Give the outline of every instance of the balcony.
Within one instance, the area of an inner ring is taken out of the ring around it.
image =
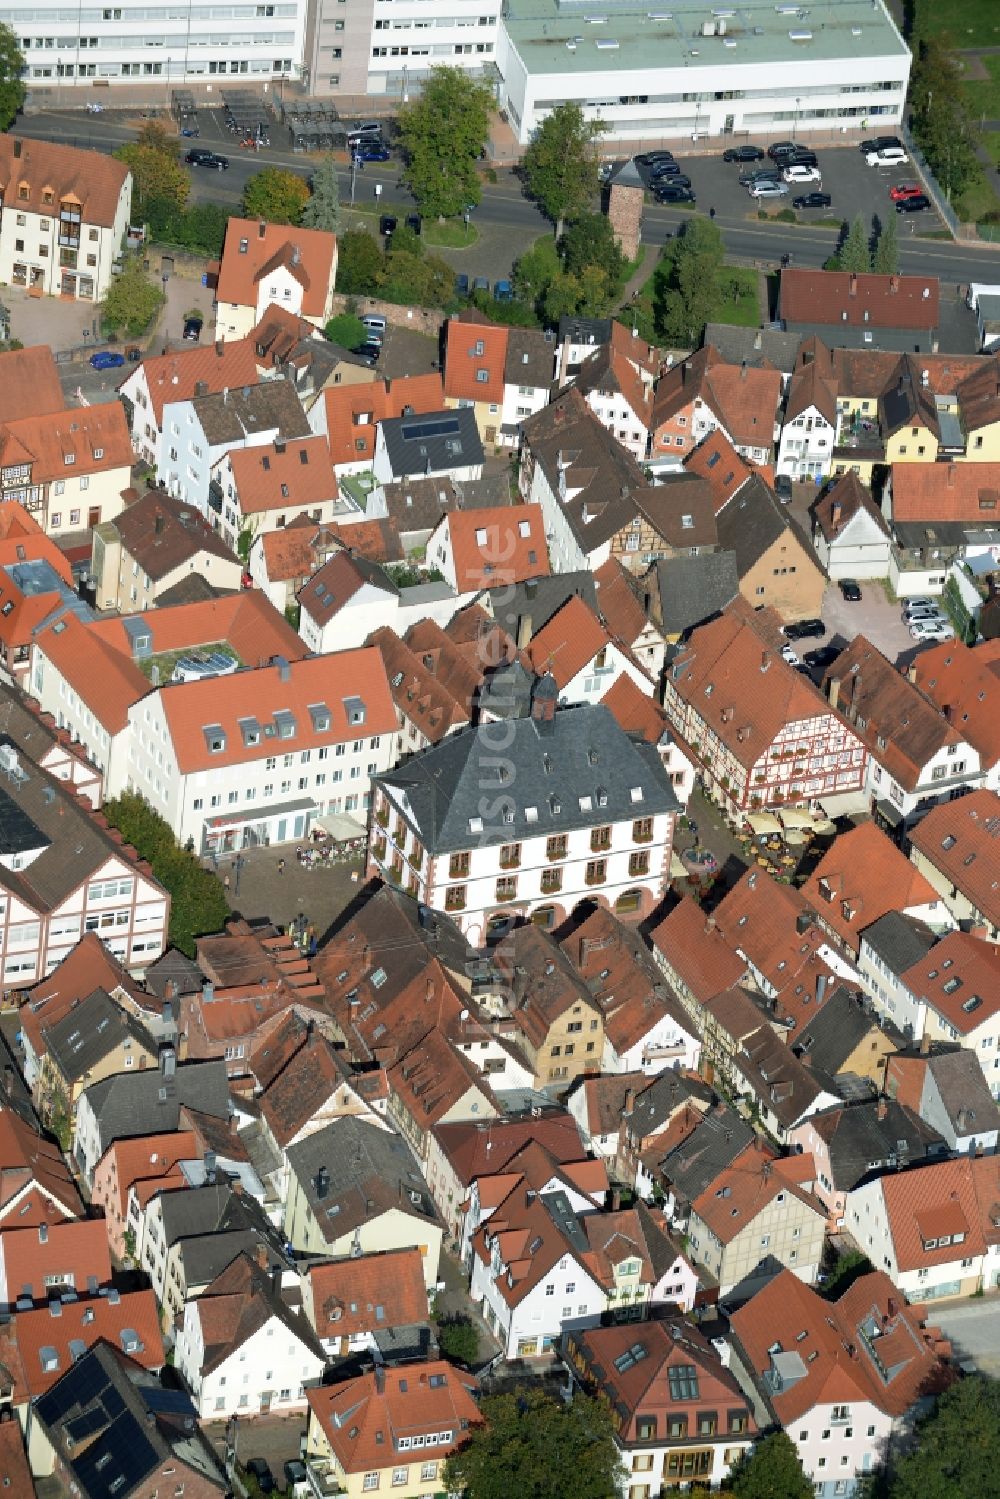
[[[347,1490],[343,1487],[329,1459],[309,1459],[306,1463],[307,1480],[314,1499],[336,1499],[336,1496],[347,1494]]]

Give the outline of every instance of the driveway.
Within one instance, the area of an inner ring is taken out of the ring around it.
[[[995,1378],[1000,1376],[1000,1300],[982,1299],[943,1306],[929,1305],[927,1309],[929,1322],[941,1327],[946,1336],[952,1341],[957,1359],[971,1359],[981,1372]]]
[[[861,580],[862,600],[856,603],[846,603],[836,583],[828,586],[823,598],[822,615],[828,632],[823,644],[846,646],[859,634],[863,634],[894,664],[911,659],[916,648],[901,617],[900,604],[887,598],[883,584],[877,581]]]
[[[30,297],[25,290],[11,285],[3,288],[2,299],[11,311],[11,335],[28,347],[45,344],[55,352],[80,346],[86,341],[99,346],[93,335],[97,326],[98,310],[95,304],[50,296]]]

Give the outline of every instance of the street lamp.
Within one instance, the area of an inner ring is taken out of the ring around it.
[[[408,101],[407,81],[408,79],[408,67],[405,63],[402,68],[402,79],[401,102],[405,105]]]

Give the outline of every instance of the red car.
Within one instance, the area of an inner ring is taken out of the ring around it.
[[[904,199],[922,195],[923,189],[917,185],[913,184],[893,186],[888,193],[893,202],[898,202]]]

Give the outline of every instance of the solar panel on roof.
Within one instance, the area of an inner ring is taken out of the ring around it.
[[[458,420],[453,417],[442,417],[433,419],[425,419],[421,422],[413,423],[408,422],[401,424],[400,429],[401,436],[407,440],[413,440],[459,433],[460,428]]]

